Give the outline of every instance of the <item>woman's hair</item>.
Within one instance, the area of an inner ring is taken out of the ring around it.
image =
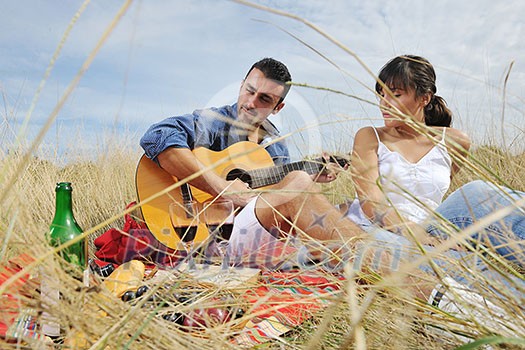
[[[429,126],[439,126],[450,127],[452,120],[452,113],[446,104],[445,100],[436,94],[437,90],[435,83],[436,79],[436,75],[433,67],[429,61],[423,57],[411,55],[403,55],[394,58],[384,65],[379,74],[378,79],[391,89],[395,88],[407,90],[414,89],[417,98],[429,93],[431,97],[429,104],[425,107],[425,124]],[[378,94],[382,94],[383,88],[379,82],[376,82],[375,89]]]

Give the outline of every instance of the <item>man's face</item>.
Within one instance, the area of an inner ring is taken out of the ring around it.
[[[259,126],[270,114],[274,114],[284,107],[284,102],[279,102],[284,92],[284,88],[283,84],[267,78],[264,75],[259,69],[254,68],[249,74],[243,82],[240,89],[238,100],[238,120],[255,127]]]

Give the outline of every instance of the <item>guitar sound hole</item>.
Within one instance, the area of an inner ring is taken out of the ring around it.
[[[249,173],[241,169],[234,169],[228,173],[226,177],[226,180],[231,181],[237,179],[237,178],[252,187],[252,179]]]

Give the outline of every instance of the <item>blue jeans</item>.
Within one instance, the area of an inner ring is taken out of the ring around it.
[[[482,218],[525,198],[525,193],[504,188],[503,192],[490,183],[478,180],[468,183],[454,192],[437,208],[437,212],[460,230],[465,228]],[[477,232],[471,236],[473,244],[492,245],[497,253],[522,268],[525,267],[525,207],[522,203],[520,208],[516,207],[512,212],[500,220],[490,223],[483,228],[481,232]],[[407,238],[374,226],[364,226],[363,229],[374,236],[376,243],[371,243],[382,250],[390,251],[392,258],[392,269],[396,270],[401,259],[412,260],[420,255]],[[489,279],[501,281],[514,290],[525,290],[525,281],[519,278],[504,276],[490,268],[477,255],[460,251],[450,250],[444,253],[446,259],[459,260],[483,274]],[[436,264],[447,272],[446,273],[463,284],[471,284],[473,280],[468,281],[460,271],[450,270],[455,268],[449,265],[444,260],[438,257],[431,260]],[[427,231],[432,235],[444,238],[450,237],[437,222],[428,226]],[[425,272],[433,273],[432,265],[424,263],[418,267]],[[427,251],[432,251],[434,247],[425,247]]]
[[[500,190],[492,184],[481,180],[477,180],[466,184],[454,192],[437,208],[436,212],[460,230],[464,229],[479,220],[503,208],[514,209],[502,219],[486,224],[482,229],[471,236],[471,242],[474,246],[481,244],[487,247],[492,247],[496,253],[521,267],[525,267],[525,204],[521,203],[521,207],[516,207],[516,202],[525,198],[525,193],[517,191],[504,187]],[[431,235],[443,238],[448,238],[450,231],[444,232],[437,223],[428,225],[427,230]]]
[[[511,208],[518,201],[525,198],[525,193],[503,187],[503,192],[492,184],[479,180],[477,180],[466,184],[454,192],[436,209],[437,213],[459,230],[463,230],[478,220],[503,208]],[[493,247],[498,254],[521,267],[525,267],[525,205],[522,203],[521,207],[517,207],[509,214],[500,220],[489,223],[483,227],[482,231],[474,233],[471,237],[471,244],[481,244]],[[398,249],[403,250],[412,245],[410,241],[404,237],[374,226],[363,226],[364,230],[374,235],[377,241],[384,242],[394,251]],[[434,220],[426,228],[431,235],[445,239],[450,237],[450,230],[444,231],[443,225]]]

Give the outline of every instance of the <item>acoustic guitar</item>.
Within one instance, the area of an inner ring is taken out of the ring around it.
[[[204,148],[197,148],[192,152],[200,162],[206,167],[212,166],[214,172],[223,178],[229,180],[239,179],[246,183],[253,189],[263,188],[280,182],[289,172],[299,170],[305,171],[310,174],[317,174],[324,170],[327,162],[323,159],[308,161],[301,161],[280,165],[275,165],[269,153],[256,143],[246,141],[234,144],[223,151],[217,152]],[[169,204],[174,201],[181,203],[194,199],[200,204],[213,198],[211,195],[190,185],[184,184],[152,200],[141,207],[142,214],[145,224],[159,242],[172,249],[178,249],[179,238],[172,227],[169,215]],[[177,178],[168,173],[144,155],[140,159],[137,167],[135,180],[138,200],[141,202],[173,185],[178,182]],[[209,232],[201,219],[195,239],[196,243],[206,240]],[[347,160],[337,157],[330,157],[330,162],[336,162],[343,166],[347,164]]]

